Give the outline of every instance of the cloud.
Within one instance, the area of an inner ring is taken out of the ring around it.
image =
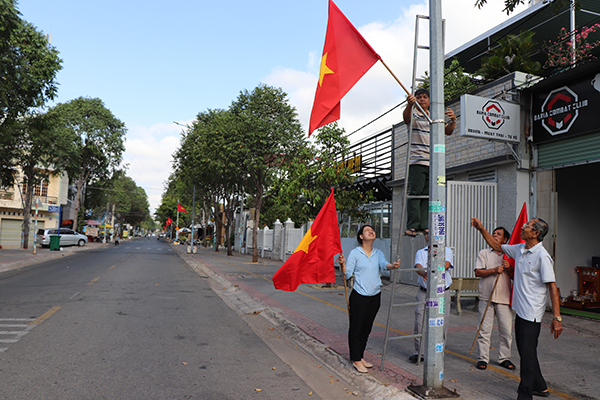
[[[424,2],[404,9],[399,15],[388,20],[373,22],[357,28],[373,48],[382,58],[406,88],[410,91],[414,53],[414,35],[416,15],[429,15],[428,4]],[[405,100],[405,92],[381,63],[377,63],[342,100],[340,124],[349,134]],[[480,10],[473,6],[473,0],[454,0],[450,2],[444,2],[442,13],[446,23],[446,53],[462,45],[507,19],[506,14],[502,13],[501,3],[493,0]],[[290,102],[298,111],[300,121],[307,130],[316,87],[321,50],[307,53],[307,63],[304,71],[283,67],[276,67],[261,81],[280,87],[289,94]],[[403,105],[352,137],[352,141],[390,127],[401,120]],[[417,59],[417,77],[422,76],[425,70],[429,70],[429,52],[420,50]],[[427,20],[421,20],[419,27],[419,43],[428,45],[429,26]],[[521,7],[517,10],[522,11],[526,7]],[[322,46],[321,42],[314,46]]]
[[[128,165],[127,175],[131,177],[139,187],[144,188],[147,194],[152,214],[160,206],[162,194],[164,190],[164,184],[172,170],[173,155],[180,143],[180,135],[183,128],[173,123],[160,123],[147,127],[136,125],[129,126],[126,144],[126,148],[123,158],[123,164]]]

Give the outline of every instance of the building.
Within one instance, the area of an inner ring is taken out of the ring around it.
[[[35,236],[35,219],[36,211],[35,200],[39,199],[38,207],[37,224],[37,229],[50,228],[58,228],[60,205],[68,205],[68,178],[66,173],[55,176],[51,175],[39,185],[34,188],[34,197],[30,219],[29,249],[32,247]],[[0,247],[5,248],[22,248],[22,229],[24,204],[23,177],[19,170],[16,177],[14,185],[9,188],[0,188]]]

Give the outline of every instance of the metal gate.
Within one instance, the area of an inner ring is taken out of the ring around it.
[[[446,246],[454,249],[454,269],[452,273],[452,277],[475,277],[474,272],[476,257],[479,251],[488,246],[477,230],[471,227],[471,218],[475,217],[480,219],[485,227],[490,230],[496,227],[497,221],[497,183],[491,183],[456,181],[448,181],[447,186],[447,236]]]

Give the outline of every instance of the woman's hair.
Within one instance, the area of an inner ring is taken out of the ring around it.
[[[362,246],[363,242],[361,236],[362,235],[364,230],[367,227],[369,227],[374,230],[376,229],[372,226],[368,224],[365,224],[360,227],[357,233],[357,240],[360,246],[361,244]]]

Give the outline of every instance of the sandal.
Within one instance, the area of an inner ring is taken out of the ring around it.
[[[407,229],[404,234],[407,236],[417,237],[416,236],[416,231],[413,227],[413,229]]]
[[[487,368],[487,363],[483,361],[479,361],[476,365],[476,368],[482,370],[488,369]]]
[[[515,366],[510,360],[506,360],[499,364],[499,365],[509,370],[515,370],[516,367]]]

